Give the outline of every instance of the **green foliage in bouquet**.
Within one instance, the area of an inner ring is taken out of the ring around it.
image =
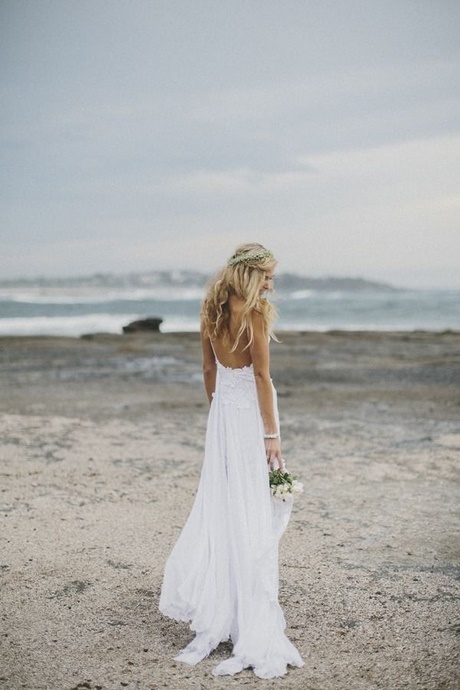
[[[303,490],[303,485],[291,474],[286,470],[283,471],[279,470],[273,470],[269,472],[269,483],[272,495],[277,499],[284,501],[292,501],[295,494],[300,494]]]

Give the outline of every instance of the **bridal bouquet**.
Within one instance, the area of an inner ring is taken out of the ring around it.
[[[272,495],[275,499],[287,502],[292,502],[295,495],[303,492],[303,484],[300,482],[286,470],[284,472],[280,470],[274,470],[269,472],[269,483]]]

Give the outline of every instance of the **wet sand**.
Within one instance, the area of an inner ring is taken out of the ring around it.
[[[460,333],[285,333],[272,347],[272,374],[279,396],[284,453],[291,471],[304,482],[305,492],[297,502],[280,551],[280,600],[287,619],[287,632],[305,659],[304,669],[291,669],[283,679],[260,681],[248,670],[234,677],[212,678],[211,669],[230,652],[227,643],[195,668],[171,660],[192,637],[188,627],[160,616],[157,605],[164,562],[190,510],[202,460],[207,410],[201,379],[198,335],[96,336],[85,338],[0,338],[1,488],[1,579],[0,688],[34,690],[161,689],[257,687],[311,690],[457,690],[460,686]]]

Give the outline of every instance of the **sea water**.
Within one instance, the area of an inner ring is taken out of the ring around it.
[[[162,332],[198,331],[200,305],[204,292],[203,286],[165,285],[159,284],[142,288],[127,284],[96,285],[86,284],[67,285],[28,281],[23,284],[4,283],[0,288],[0,335],[53,335],[76,336],[94,332],[121,333],[122,327],[132,321],[148,317],[161,317],[163,321],[161,328]],[[312,331],[345,330],[428,330],[433,331],[460,330],[460,290],[400,290],[371,288],[338,290],[322,285],[320,289],[281,289],[271,296],[280,314],[276,324],[277,330]]]

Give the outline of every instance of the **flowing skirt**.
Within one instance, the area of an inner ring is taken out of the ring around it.
[[[204,460],[198,490],[191,512],[166,564],[159,609],[166,615],[177,620],[188,621],[196,636],[175,659],[191,664],[197,664],[222,642],[230,638],[233,644],[233,655],[213,669],[213,675],[234,674],[250,666],[260,678],[270,678],[286,674],[287,665],[302,666],[303,662],[297,650],[284,634],[285,620],[278,602],[278,541],[289,521],[291,504],[276,501],[271,497],[263,436],[263,427],[252,366],[236,369],[227,368],[218,363],[216,387],[208,418]]]

